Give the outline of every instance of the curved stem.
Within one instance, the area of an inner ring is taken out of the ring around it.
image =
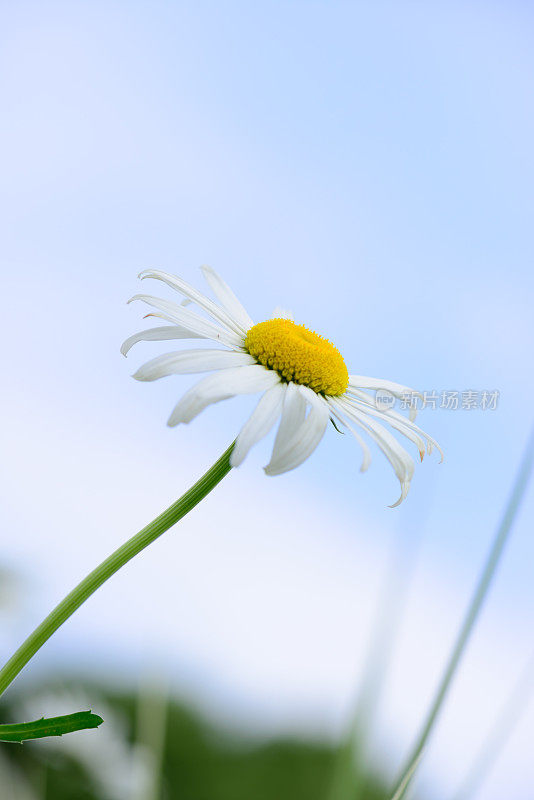
[[[412,779],[445,700],[459,664],[474,628],[494,577],[517,514],[524,496],[532,471],[534,460],[534,429],[531,434],[507,505],[474,593],[439,685],[438,689],[416,743],[398,782],[392,800],[399,800],[404,797],[409,784]]]
[[[230,471],[230,457],[234,447],[235,441],[206,473],[181,497],[166,510],[114,552],[76,586],[54,609],[29,636],[0,671],[0,695],[4,692],[28,662],[42,646],[65,621],[104,583],[123,566],[170,528],[200,502]]]

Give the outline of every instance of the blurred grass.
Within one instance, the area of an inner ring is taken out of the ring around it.
[[[336,754],[334,746],[326,743],[304,741],[291,738],[278,738],[262,741],[216,728],[192,710],[170,699],[166,713],[165,738],[161,758],[160,790],[158,794],[161,800],[288,800],[324,800],[329,791]],[[2,752],[14,771],[28,786],[37,800],[118,800],[119,794],[105,792],[99,782],[68,749],[60,743],[45,747],[41,742],[31,742],[22,746],[4,745]],[[88,690],[95,699],[94,707],[98,708],[97,698],[119,718],[134,760],[136,751],[136,717],[138,698],[133,694],[111,692],[93,688]],[[387,782],[374,775],[366,775],[365,800],[384,800],[387,795]],[[4,704],[0,709],[0,719],[8,720],[17,712]],[[124,791],[124,799],[132,797],[130,790]],[[2,794],[2,800],[13,800]],[[100,735],[96,730],[91,737]]]

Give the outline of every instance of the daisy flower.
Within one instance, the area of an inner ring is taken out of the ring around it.
[[[362,471],[367,469],[371,460],[370,450],[361,433],[374,440],[390,462],[400,483],[401,495],[393,506],[398,505],[407,495],[414,470],[413,460],[384,423],[416,445],[422,460],[425,453],[440,446],[414,423],[415,407],[407,418],[391,408],[380,408],[373,393],[381,389],[397,398],[418,393],[406,386],[385,380],[349,374],[343,356],[330,341],[295,321],[290,313],[277,309],[272,318],[255,324],[232,290],[212,268],[204,266],[201,271],[218,302],[213,301],[179,277],[156,270],[145,270],[139,277],[161,280],[183,296],[181,304],[141,293],[130,300],[142,300],[156,310],[146,315],[161,318],[171,324],[138,332],[122,343],[123,356],[139,341],[166,341],[180,339],[208,339],[219,345],[213,349],[184,349],[158,356],[141,366],[133,377],[141,381],[150,381],[174,374],[210,372],[184,394],[175,407],[168,421],[169,426],[190,422],[209,405],[237,395],[261,393],[258,404],[238,434],[230,462],[233,467],[240,465],[254,445],[266,436],[279,419],[270,461],[264,469],[268,475],[278,475],[299,466],[317,447],[330,421],[347,429],[363,450]],[[203,314],[191,309],[195,305]]]

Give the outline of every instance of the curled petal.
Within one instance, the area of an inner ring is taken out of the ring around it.
[[[190,299],[226,328],[239,336],[243,336],[245,332],[244,328],[232,318],[230,314],[178,276],[174,276],[159,270],[144,270],[139,276],[141,279],[152,278],[162,281],[179,292],[184,296]]]
[[[204,318],[187,308],[183,306],[161,298],[157,298],[149,295],[138,294],[131,298],[129,302],[140,300],[162,312],[157,316],[161,316],[167,320],[188,329],[202,338],[208,338],[236,349],[243,347],[244,338]]]
[[[411,457],[388,430],[371,417],[355,409],[341,399],[337,401],[351,422],[355,423],[364,430],[376,443],[390,462],[401,485],[401,496],[391,507],[399,505],[406,497],[414,471],[414,463]]]
[[[189,329],[178,325],[171,325],[169,326],[160,326],[144,330],[129,337],[125,341],[122,345],[120,351],[125,357],[132,346],[141,341],[160,341],[191,338],[205,338],[193,332]]]

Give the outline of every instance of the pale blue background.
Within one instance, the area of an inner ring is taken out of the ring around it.
[[[262,475],[268,447],[258,447],[246,464],[175,532],[114,580],[44,650],[32,669],[101,658],[129,681],[150,661],[166,665],[179,692],[188,692],[213,713],[233,716],[258,730],[298,729],[335,735],[346,716],[369,636],[388,552],[397,540],[406,543],[403,570],[420,535],[420,549],[377,726],[374,754],[393,775],[420,722],[507,497],[532,420],[533,268],[533,13],[529,3],[292,2],[3,3],[0,24],[0,241],[2,268],[2,434],[4,448],[2,560],[37,590],[3,617],[2,654],[97,560],[172,500],[231,441],[252,401],[234,401],[209,410],[189,428],[168,430],[164,423],[187,378],[140,386],[128,378],[136,365],[162,349],[144,344],[125,362],[117,351],[123,338],[141,327],[142,308],[124,304],[139,289],[136,274],[148,266],[176,272],[200,286],[199,264],[209,263],[223,274],[258,322],[278,304],[291,308],[298,319],[336,341],[353,372],[383,377],[425,389],[500,390],[497,411],[424,411],[419,420],[447,451],[443,466],[433,457],[417,468],[409,501],[393,512],[385,507],[398,496],[395,475],[378,452],[368,475],[360,476],[358,446],[331,431],[311,460],[295,473],[271,480]],[[438,799],[454,790],[532,648],[534,544],[531,490],[487,607],[423,769],[423,786]],[[531,705],[479,797],[532,799],[534,714]]]

